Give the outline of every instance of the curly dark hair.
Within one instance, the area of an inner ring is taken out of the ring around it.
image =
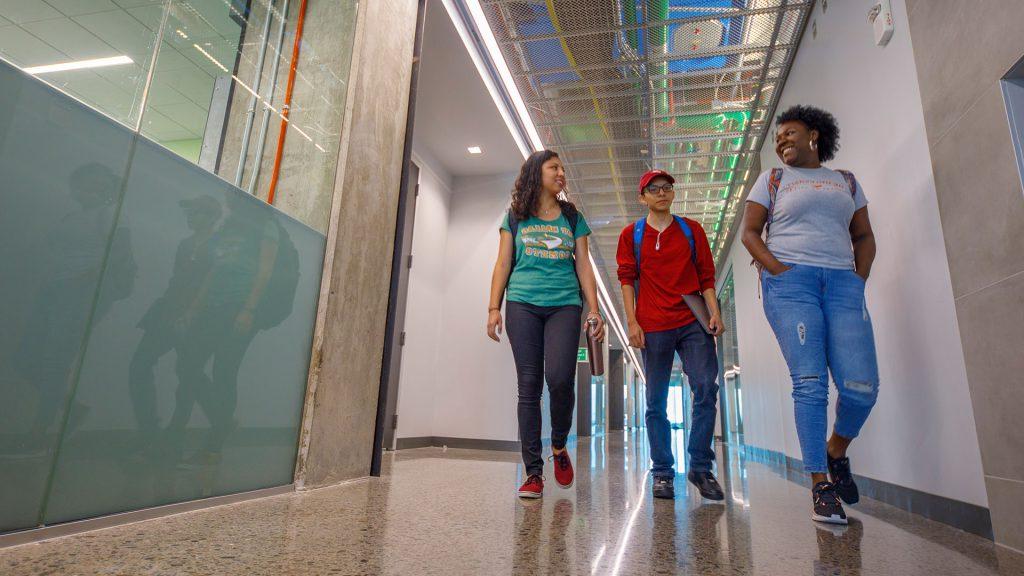
[[[777,117],[776,126],[793,121],[801,122],[810,130],[818,130],[819,136],[817,141],[819,158],[821,162],[827,162],[834,158],[839,148],[839,135],[840,131],[835,118],[832,114],[824,110],[812,106],[796,105],[784,111]]]
[[[536,212],[543,189],[542,188],[542,168],[545,162],[553,158],[560,158],[556,152],[549,150],[536,151],[528,157],[522,166],[512,192],[511,213],[517,220],[522,221],[529,218]],[[578,210],[573,203],[562,199],[558,201],[563,213],[567,215],[575,214]]]

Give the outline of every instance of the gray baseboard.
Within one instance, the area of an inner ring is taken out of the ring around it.
[[[202,509],[293,492],[295,488],[293,484],[256,490],[247,492],[218,496],[109,515],[100,517],[57,524],[36,528],[0,534],[0,549],[8,547],[38,542],[94,530],[109,528]]]
[[[401,450],[428,447],[439,447],[446,446],[450,448],[520,452],[520,442],[514,441],[445,437],[413,437],[411,438],[398,438],[396,442],[396,449]]]
[[[860,494],[895,507],[982,537],[990,540],[994,539],[989,509],[976,505],[854,474]],[[790,457],[776,451],[746,445],[738,448],[750,459],[770,465],[791,479],[806,482],[802,460]]]

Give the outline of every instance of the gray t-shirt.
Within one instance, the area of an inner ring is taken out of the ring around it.
[[[776,198],[774,213],[766,245],[774,256],[782,262],[815,266],[833,269],[855,269],[853,249],[849,229],[854,212],[868,204],[859,182],[853,195],[843,174],[824,167],[808,169],[785,166]],[[755,202],[768,208],[770,204],[769,187],[771,169],[760,174],[746,201]]]

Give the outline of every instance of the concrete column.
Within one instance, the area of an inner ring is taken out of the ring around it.
[[[387,309],[410,88],[418,3],[401,0],[360,1],[346,116],[332,206],[320,306],[296,470],[296,484],[300,487],[319,486],[370,474]]]

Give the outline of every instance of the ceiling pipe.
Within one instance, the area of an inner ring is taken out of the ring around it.
[[[258,99],[257,93],[260,89],[269,39],[269,34],[274,12],[273,0],[267,0],[266,5],[266,14],[260,44],[260,49],[253,80],[253,91],[246,114],[246,121],[241,141],[242,145],[234,182],[235,187],[241,187],[249,147],[249,143],[255,116]],[[260,160],[257,155],[256,164]]]

